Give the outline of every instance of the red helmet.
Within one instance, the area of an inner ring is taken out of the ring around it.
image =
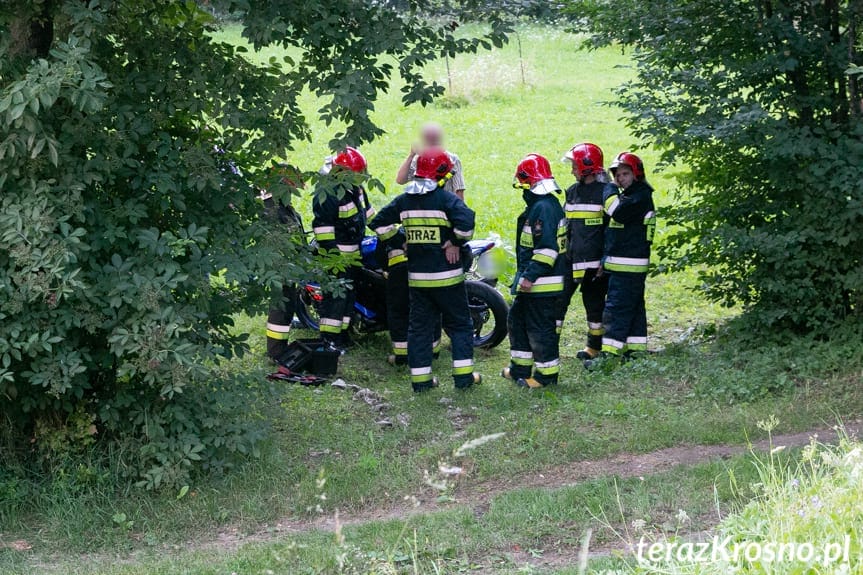
[[[614,174],[619,166],[624,165],[631,169],[636,179],[644,179],[645,173],[643,162],[637,155],[629,152],[623,152],[618,154],[610,167],[612,174]]]
[[[346,147],[343,151],[337,154],[333,160],[333,165],[340,166],[353,172],[362,173],[367,170],[367,163],[365,157],[356,149],[352,147]]]
[[[529,154],[518,163],[515,175],[517,182],[528,189],[540,181],[553,178],[550,165],[546,158],[538,154]]]
[[[574,146],[571,150],[566,153],[565,158],[574,164],[577,177],[582,178],[592,175],[596,175],[604,172],[604,159],[602,150],[594,144],[590,143],[582,143]]]
[[[453,163],[450,157],[444,149],[435,147],[424,150],[419,156],[416,165],[415,177],[418,178],[438,180],[445,179],[453,171]]]

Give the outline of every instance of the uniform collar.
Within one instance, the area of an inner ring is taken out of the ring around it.
[[[531,187],[530,192],[535,195],[546,195],[552,193],[559,193],[561,189],[553,178],[541,180]]]
[[[404,193],[411,195],[421,195],[429,193],[437,189],[438,187],[438,181],[436,180],[424,178],[416,178],[407,184],[404,189]]]

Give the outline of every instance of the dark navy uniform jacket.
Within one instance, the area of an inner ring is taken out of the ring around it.
[[[630,187],[617,194],[608,195],[605,202],[605,212],[610,218],[606,235],[606,254],[604,262],[605,269],[614,272],[644,273],[648,272],[651,247],[656,225],[656,214],[652,196],[653,188],[646,181],[635,181]]]
[[[417,288],[445,287],[464,282],[464,273],[461,261],[453,264],[447,262],[443,245],[448,241],[457,246],[461,246],[473,236],[475,224],[475,214],[460,198],[440,187],[425,193],[402,194],[397,197],[374,217],[369,225],[384,242],[397,234],[401,225],[406,236],[409,286]]]
[[[552,195],[538,195],[525,190],[524,197],[527,207],[517,220],[516,252],[517,258],[517,273],[512,292],[532,296],[556,296],[564,291],[564,274],[568,273],[565,253],[566,245],[566,221],[563,210],[557,198]],[[531,281],[533,286],[530,292],[520,292],[518,287],[521,277]]]

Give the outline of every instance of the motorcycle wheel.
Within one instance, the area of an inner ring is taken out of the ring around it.
[[[319,319],[318,304],[314,300],[309,292],[301,286],[297,291],[296,297],[295,314],[300,323],[305,327],[311,330],[319,330]]]
[[[507,319],[509,308],[503,296],[495,289],[485,283],[478,281],[466,281],[466,287],[470,311],[474,326],[474,347],[482,349],[492,349],[501,343],[507,336]]]

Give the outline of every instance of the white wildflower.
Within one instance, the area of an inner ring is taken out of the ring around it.
[[[482,436],[469,441],[460,446],[454,453],[454,457],[462,457],[469,451],[490,442],[505,436],[505,432],[491,434]]]
[[[463,468],[456,466],[448,466],[444,464],[440,464],[438,469],[440,473],[446,476],[459,475],[463,473]]]
[[[762,420],[757,422],[757,427],[763,431],[770,433],[778,426],[779,422],[775,415],[770,415],[767,420]]]

